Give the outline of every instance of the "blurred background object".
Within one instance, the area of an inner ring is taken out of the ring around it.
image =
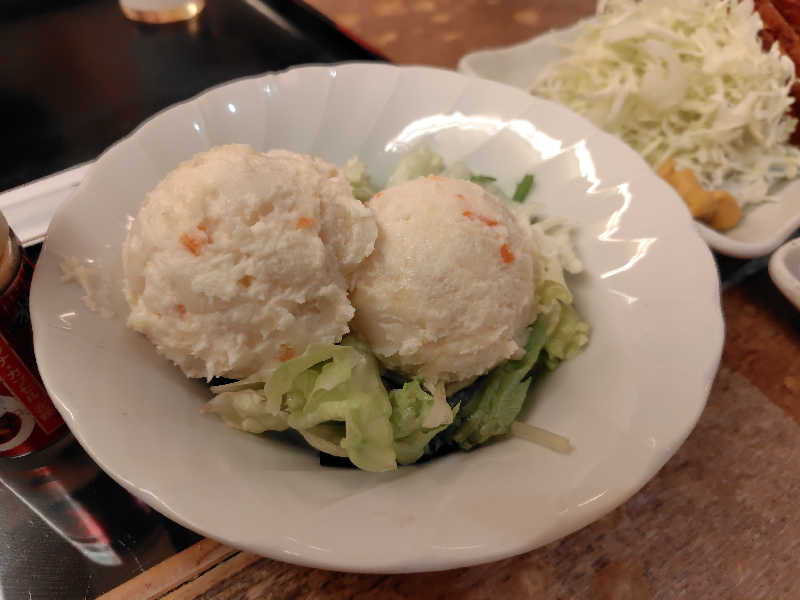
[[[205,0],[119,0],[120,8],[126,17],[134,21],[151,24],[164,24],[188,20],[197,16],[205,8]]]
[[[375,60],[381,58],[341,33],[334,24],[306,5],[287,0],[222,0],[208,3],[202,12],[190,20],[160,25],[139,24],[124,17],[118,3],[105,0],[35,0],[27,8],[16,0],[7,5],[0,0],[0,65],[0,111],[4,143],[0,149],[0,192],[96,158],[100,153],[158,111],[215,85],[235,78],[288,68],[293,65],[351,60]]]

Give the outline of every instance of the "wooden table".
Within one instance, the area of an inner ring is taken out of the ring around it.
[[[703,416],[690,438],[654,479],[624,505],[593,524],[561,540],[521,556],[482,566],[428,574],[383,576],[345,574],[298,567],[259,557],[205,540],[103,596],[108,600],[135,598],[193,599],[337,598],[631,598],[800,598],[800,463],[800,314],[778,293],[763,268],[722,294],[727,334],[722,363]],[[464,53],[483,47],[505,45],[521,41],[550,28],[565,26],[594,11],[590,0],[311,0],[311,4],[336,21],[339,25],[398,64],[429,64],[453,68]]]

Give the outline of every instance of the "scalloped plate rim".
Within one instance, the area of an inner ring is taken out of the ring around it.
[[[94,445],[81,424],[72,419],[69,399],[63,397],[59,390],[51,388],[52,381],[57,377],[57,367],[49,360],[42,361],[42,373],[57,405],[78,439],[95,459],[110,475],[131,492],[143,495],[162,512],[186,526],[227,543],[271,557],[309,566],[361,572],[402,572],[445,569],[474,564],[518,554],[563,536],[591,522],[623,502],[640,488],[677,449],[689,434],[701,413],[721,355],[723,334],[718,282],[715,277],[707,280],[708,286],[703,304],[712,316],[717,334],[708,344],[706,368],[697,378],[704,383],[697,391],[702,398],[684,418],[682,431],[662,447],[648,464],[649,476],[631,482],[612,499],[608,498],[593,504],[570,528],[540,538],[533,544],[518,540],[514,547],[494,548],[483,548],[471,553],[452,553],[429,562],[419,559],[376,559],[370,563],[354,564],[346,560],[331,558],[326,560],[314,555],[287,556],[288,548],[285,544],[269,545],[247,542],[228,537],[216,528],[184,516],[181,511],[167,504],[119,471],[103,457],[93,451]],[[409,72],[419,68],[430,72],[437,71],[426,67],[397,67],[367,63],[339,63],[335,64],[294,68],[253,77],[240,78],[226,84],[219,85],[186,101],[162,111],[143,123],[128,136],[110,147],[99,159],[76,193],[60,207],[53,219],[56,228],[73,203],[93,181],[96,169],[102,169],[104,156],[134,139],[140,130],[164,113],[177,110],[197,101],[210,92],[244,80],[255,80],[270,76],[280,77],[283,73],[305,69],[368,68],[399,69]],[[37,270],[32,291],[32,314],[38,358],[46,353],[42,345],[47,329],[46,316],[37,309],[47,284],[41,271]],[[54,258],[45,243],[43,264],[52,270]],[[591,135],[619,142],[607,134],[594,129]],[[703,258],[707,267],[714,265],[706,248],[702,246],[706,254]],[[701,245],[698,239],[690,243],[699,250]],[[686,232],[692,232],[687,214]],[[652,179],[650,175],[644,175],[643,179]],[[687,233],[690,240],[697,237]],[[661,187],[663,182],[656,180]]]

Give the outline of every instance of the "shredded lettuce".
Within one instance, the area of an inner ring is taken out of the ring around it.
[[[706,189],[727,189],[743,204],[764,201],[772,184],[799,175],[800,151],[787,143],[798,122],[787,113],[795,99],[789,94],[796,77],[793,62],[780,52],[777,44],[764,53],[758,34],[763,24],[752,0],[611,0],[600,3],[597,17],[582,26],[576,39],[563,47],[564,57],[542,71],[530,88],[534,94],[565,104],[602,128],[619,136],[642,155],[655,169],[671,157],[679,168],[691,168]]]
[[[531,174],[526,174],[517,185],[512,197],[512,201],[519,203],[524,202],[528,195],[534,183],[534,176]]]
[[[470,181],[477,184],[485,184],[495,182],[496,178],[491,176],[476,174],[469,176]]]
[[[427,144],[422,144],[413,151],[406,153],[398,162],[385,187],[392,187],[410,181],[419,177],[430,175],[440,175],[445,169],[445,163],[442,157],[431,149]]]
[[[392,406],[392,414],[390,420],[397,440],[407,436],[421,428],[425,416],[433,406],[433,396],[422,388],[423,378],[415,377],[404,384],[402,388],[392,390],[389,395]]]
[[[495,177],[474,174],[463,162],[459,161],[446,165],[442,156],[431,149],[428,144],[422,143],[404,155],[400,160],[391,174],[386,184],[387,188],[401,184],[423,176],[436,175],[456,179],[464,179],[469,180],[479,185],[500,199],[508,200],[507,196],[497,184]],[[365,202],[375,195],[378,191],[367,171],[366,165],[355,155],[348,161],[343,169],[344,174],[351,186],[354,196],[358,199]]]
[[[311,445],[324,452],[339,456],[346,456],[359,468],[371,471],[384,471],[396,468],[392,426],[389,420],[392,411],[387,392],[381,381],[377,360],[355,338],[345,338],[340,345],[328,344],[313,344],[301,355],[283,363],[271,374],[264,377],[260,390],[236,388],[234,384],[211,400],[206,407],[207,411],[217,414],[230,426],[253,433],[291,428],[298,430]]]
[[[428,416],[434,408],[434,397],[423,388],[423,378],[415,377],[404,384],[402,388],[392,390],[389,394],[392,407],[391,423],[394,431],[394,446],[397,457],[397,462],[402,465],[414,463],[422,457],[431,439],[446,428],[452,422],[455,411],[448,409],[449,415],[448,420],[433,427],[426,427]]]
[[[523,358],[507,362],[493,369],[490,373],[474,391],[472,396],[463,399],[459,422],[450,434],[453,443],[465,450],[484,443],[493,437],[507,433],[521,411],[531,382],[530,373],[545,343],[548,325],[545,318],[539,317],[530,330]]]
[[[572,445],[569,439],[545,429],[541,428],[519,421],[515,421],[511,426],[511,433],[516,436],[529,441],[546,447],[556,452],[566,454],[572,451]]]
[[[429,441],[452,422],[454,411],[447,407],[447,420],[438,419],[434,428],[426,425],[436,405],[433,395],[424,389],[422,378],[415,378],[405,383],[402,388],[387,391],[382,381],[378,362],[365,344],[350,335],[339,344],[316,344],[309,346],[305,353],[283,363],[271,374],[252,378],[246,383],[239,382],[215,388],[219,394],[207,404],[205,410],[218,415],[227,425],[251,433],[295,429],[316,449],[331,455],[349,458],[352,463],[363,470],[382,471],[395,469],[397,464],[411,464],[422,456]]]
[[[510,360],[496,367],[476,384],[456,394],[460,409],[452,426],[443,433],[441,440],[437,440],[436,449],[454,444],[465,451],[485,443],[494,437],[504,435],[510,432],[524,404],[537,367],[541,365],[551,370],[557,367],[560,362],[575,355],[588,341],[588,325],[580,319],[571,304],[572,298],[568,290],[563,286],[550,282],[545,289],[545,298],[539,316],[530,328],[524,356],[517,360]]]
[[[263,392],[247,389],[222,392],[213,398],[205,407],[205,411],[217,414],[228,426],[252,433],[261,433],[268,430],[275,431],[282,431],[288,428],[288,414],[282,411],[270,412],[266,410],[266,402]]]
[[[575,308],[570,304],[561,304],[556,325],[545,344],[547,358],[545,363],[550,370],[554,370],[560,362],[574,358],[589,341],[589,325],[581,319]]]
[[[342,170],[351,187],[354,197],[363,202],[367,201],[378,191],[371,179],[369,175],[365,164],[357,157],[353,157],[347,161]]]

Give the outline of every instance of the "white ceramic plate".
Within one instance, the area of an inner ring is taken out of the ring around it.
[[[770,258],[768,269],[771,277],[776,286],[796,308],[800,311],[800,237],[784,244],[776,250]]]
[[[345,64],[302,68],[230,83],[157,115],[102,156],[74,196],[55,214],[35,276],[31,300],[37,357],[46,385],[75,435],[103,469],[158,510],[194,530],[240,548],[285,561],[340,570],[378,572],[437,570],[488,561],[526,551],[572,532],[612,510],[639,489],[679,447],[701,414],[719,361],[723,334],[716,270],[709,251],[697,234],[686,209],[633,151],[564,108],[503,85],[442,70],[370,64]],[[217,144],[242,141],[260,149],[283,148],[315,154],[339,165],[357,153],[381,182],[408,147],[424,139],[451,160],[462,159],[477,172],[496,175],[509,192],[524,172],[536,173],[534,197],[549,213],[567,216],[579,225],[576,242],[587,272],[572,280],[578,308],[594,327],[589,349],[535,386],[525,419],[571,437],[576,450],[566,457],[521,440],[511,440],[385,474],[321,468],[316,453],[272,436],[255,436],[228,429],[218,418],[198,412],[210,395],[204,383],[188,380],[141,336],[123,326],[127,310],[120,291],[120,247],[130,220],[146,192],[183,159]],[[61,283],[58,264],[67,256],[93,261],[100,282],[110,283],[116,317],[109,319],[85,309],[78,286]]]
[[[699,233],[712,249],[726,255],[739,258],[754,258],[768,254],[786,240],[800,225],[800,181],[793,181],[775,194],[776,202],[761,205],[748,210],[738,226],[725,233],[714,230],[701,223],[696,223]],[[464,74],[481,77],[513,85],[526,90],[547,65],[561,58],[562,54],[559,45],[575,38],[584,20],[564,30],[554,30],[523,43],[503,48],[479,51],[465,55],[459,63],[458,68]],[[680,200],[676,193],[675,200]]]

